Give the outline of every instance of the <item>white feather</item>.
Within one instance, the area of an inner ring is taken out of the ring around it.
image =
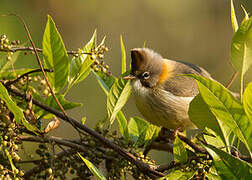
[[[133,93],[135,96],[136,105],[139,110],[146,120],[156,125],[160,126],[164,126],[170,129],[177,129],[178,127],[185,128],[194,126],[189,119],[187,112],[191,101],[194,97],[184,97],[176,96],[169,92],[161,89],[160,87],[155,90],[148,88],[144,87],[139,80],[132,81]]]

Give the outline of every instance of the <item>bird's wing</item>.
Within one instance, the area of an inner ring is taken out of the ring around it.
[[[209,73],[204,69],[203,68],[196,65],[184,62],[178,61],[172,61],[173,65],[171,66],[172,68],[172,76],[170,77],[162,84],[164,89],[168,91],[177,96],[188,97],[192,97],[197,95],[198,93],[198,88],[196,82],[192,78],[184,76],[180,76],[183,74],[193,74],[200,75],[204,77],[212,79]]]

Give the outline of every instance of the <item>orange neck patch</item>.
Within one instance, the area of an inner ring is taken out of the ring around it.
[[[169,79],[172,75],[172,73],[171,68],[168,68],[168,64],[165,59],[164,61],[163,59],[162,67],[162,71],[159,78],[158,84],[161,84],[165,82],[165,80]]]

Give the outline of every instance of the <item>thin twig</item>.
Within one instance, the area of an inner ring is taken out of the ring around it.
[[[43,159],[42,158],[40,162],[42,163],[40,165],[36,166],[33,168],[25,172],[24,177],[23,175],[24,179],[29,179],[33,174],[42,172],[43,171],[47,168],[42,162],[45,160]],[[74,149],[70,148],[72,149],[68,149],[59,153],[56,155],[56,159],[59,159],[65,156],[70,155],[76,152],[78,150]]]
[[[154,168],[149,166],[148,164],[144,163],[136,158],[132,153],[127,152],[117,145],[92,129],[84,125],[78,121],[70,117],[67,117],[62,113],[38,101],[34,99],[33,100],[33,104],[55,115],[65,121],[69,122],[69,118],[74,124],[74,127],[89,134],[99,140],[101,143],[117,152],[119,154],[130,162],[138,167],[140,171],[153,177],[161,177],[165,175],[165,174],[159,172],[154,170]],[[27,97],[16,89],[10,87],[6,87],[9,91],[20,97],[22,97],[24,100],[28,101]]]
[[[19,51],[31,51],[35,52],[33,47],[14,47],[16,48],[6,49],[0,49],[0,51],[5,52],[14,52],[12,53]],[[77,55],[80,53],[77,51],[69,50],[68,49],[67,54],[74,55],[78,54]],[[85,52],[81,52],[81,54],[93,55],[91,54],[93,53]],[[36,51],[39,52],[43,52],[43,50],[39,48],[36,48]]]
[[[168,164],[164,164],[157,166],[156,170],[162,172],[172,169],[181,165],[182,165],[181,163],[176,161],[172,161],[172,162]],[[193,160],[200,161],[198,160],[202,161],[202,159],[206,160],[206,159],[210,158],[206,156],[191,156],[193,157],[189,157],[187,161],[188,162],[183,163],[185,164],[189,163]]]
[[[231,79],[227,85],[226,86],[227,89],[230,88],[230,87],[233,83],[234,81],[237,77],[239,73],[238,71],[234,73]]]
[[[10,85],[15,83],[21,79],[29,75],[30,74],[38,72],[41,72],[43,70],[39,69],[36,69],[29,71],[23,74],[17,78],[13,80],[11,80],[5,83],[6,86],[10,86]],[[46,73],[47,72],[53,72],[53,70],[49,69],[44,69]]]
[[[204,154],[208,154],[206,150],[207,149],[205,149],[198,145],[194,143],[183,134],[184,133],[177,132],[178,137],[192,148],[197,152],[200,153]]]
[[[73,127],[74,125],[74,124],[71,120],[66,117],[68,117],[64,109],[60,103],[58,99],[53,91],[53,90],[46,75],[42,62],[39,57],[38,52],[34,43],[30,34],[30,32],[23,18],[20,16],[16,14],[8,14],[11,15],[16,16],[22,23],[24,26],[25,30],[30,42],[32,45],[33,50],[34,50],[37,61],[41,69],[45,80],[47,85],[48,85],[50,92],[58,106],[61,110],[63,113],[65,117],[70,123],[70,125],[71,123]],[[78,131],[77,127],[76,130]]]
[[[58,137],[50,136],[45,136],[41,137],[35,136],[19,136],[19,139],[22,141],[26,141],[37,142],[44,143],[55,142],[55,143],[63,145],[74,149],[77,150],[88,153],[88,148],[74,143],[66,139]]]

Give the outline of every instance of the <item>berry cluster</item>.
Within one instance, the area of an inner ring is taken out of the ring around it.
[[[17,180],[22,179],[23,174],[24,176],[24,171],[20,170],[16,165],[15,167],[15,163],[20,161],[21,159],[17,152],[19,148],[18,143],[19,145],[18,138],[18,134],[20,133],[20,129],[18,127],[12,114],[11,114],[3,101],[0,101],[0,134],[1,138],[0,145],[0,175],[0,179],[8,179],[6,180],[12,179]],[[12,162],[12,167],[10,164],[10,158]]]
[[[110,65],[106,65],[104,61],[102,60],[104,57],[105,52],[108,52],[109,49],[106,46],[102,45],[92,50],[91,51],[91,58],[93,61],[93,65],[92,63],[91,68],[96,72],[100,71],[99,70],[104,73],[106,73],[109,77],[111,74],[111,73],[109,70],[108,72],[109,66]],[[100,58],[100,62],[99,60]]]
[[[12,47],[14,47],[18,45],[20,45],[20,40],[9,41],[8,37],[4,34],[3,33],[0,37],[0,50],[3,50],[8,51],[7,58],[6,56],[7,60],[11,60],[11,58],[13,54],[14,53],[10,51]]]
[[[178,167],[177,169],[181,170],[182,172],[186,172],[191,171],[195,172],[193,178],[194,179],[208,179],[205,176],[210,170],[213,164],[213,161],[209,158],[208,154],[206,157],[201,157],[203,158],[198,157],[195,159],[190,160],[188,163]]]

